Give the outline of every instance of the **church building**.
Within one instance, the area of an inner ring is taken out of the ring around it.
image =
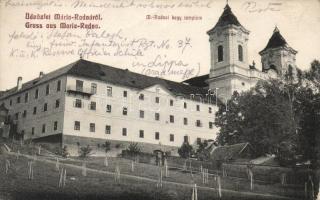
[[[262,70],[258,70],[254,62],[249,65],[248,53],[249,31],[241,24],[233,13],[228,3],[225,7],[223,12],[215,26],[206,33],[209,35],[210,51],[210,57],[211,65],[209,74],[189,79],[183,82],[200,87],[209,88],[213,91],[216,91],[220,99],[225,100],[230,99],[230,98],[234,91],[244,91],[254,87],[258,80],[265,80],[271,78],[281,77],[287,70],[289,66],[296,70],[295,57],[297,51],[290,47],[280,33],[279,29],[275,27],[274,31],[265,48],[258,53],[261,55]]]

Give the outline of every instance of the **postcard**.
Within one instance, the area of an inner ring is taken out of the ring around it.
[[[320,2],[316,0],[301,1],[296,0],[139,0],[0,0],[0,185],[0,199],[193,199],[319,199],[320,156],[319,116],[320,60]]]

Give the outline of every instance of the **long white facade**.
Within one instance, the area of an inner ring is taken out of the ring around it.
[[[213,123],[216,106],[214,105],[177,97],[172,94],[160,85],[155,85],[143,90],[139,90],[132,88],[119,86],[98,81],[68,76],[67,79],[67,88],[76,88],[76,81],[83,81],[83,88],[89,92],[95,93],[89,98],[81,98],[80,95],[66,94],[65,99],[64,122],[63,133],[67,135],[84,137],[88,137],[104,139],[151,143],[172,146],[180,146],[186,138],[191,143],[195,143],[197,139],[215,139],[217,130]],[[81,101],[81,107],[76,107],[76,100]],[[91,88],[93,84],[97,92],[92,92]],[[78,122],[81,128],[76,128]],[[91,104],[96,106],[90,109]],[[140,96],[143,95],[143,100]]]
[[[108,140],[131,142],[136,142],[160,145],[178,147],[185,141],[194,144],[198,140],[212,140],[216,138],[217,129],[214,124],[216,105],[206,101],[205,96],[202,101],[174,94],[161,84],[155,84],[143,89],[114,84],[99,80],[67,74],[62,75],[42,82],[43,77],[33,80],[35,86],[30,86],[30,82],[26,83],[27,87],[18,88],[21,83],[17,84],[16,91],[0,99],[0,106],[2,102],[9,110],[9,117],[17,127],[17,133],[25,139],[38,139],[59,136],[62,145],[76,145],[80,140],[82,146],[84,139],[91,138],[97,140],[101,140],[101,144]]]

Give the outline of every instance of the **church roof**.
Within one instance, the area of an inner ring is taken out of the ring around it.
[[[260,53],[268,49],[280,47],[284,47],[288,46],[287,42],[286,41],[282,35],[281,35],[279,30],[276,26],[275,28],[272,35],[267,44],[265,48],[261,51],[260,52]]]
[[[214,31],[215,28],[218,27],[222,27],[227,25],[231,25],[242,26],[235,15],[233,13],[231,10],[230,6],[227,4],[224,9],[224,10],[217,23],[212,29],[207,32],[209,34]]]
[[[198,76],[182,81],[185,83],[187,83],[193,86],[200,87],[208,87],[208,82],[207,84],[206,80],[209,79],[209,74],[204,74],[206,75]]]
[[[155,77],[152,77],[132,72],[126,69],[121,69],[85,60],[81,59],[77,61],[66,66],[44,75],[42,78],[37,78],[33,80],[27,82],[23,84],[21,89],[18,91],[16,87],[6,91],[0,97],[0,99],[16,94],[18,92],[22,92],[26,90],[53,79],[59,77],[63,75],[73,75],[79,77],[83,77],[101,81],[113,84],[137,89],[142,90],[148,87],[155,85],[161,85],[169,91],[174,95],[179,96],[183,96],[184,98],[198,101],[202,98],[194,94],[201,94],[201,96],[206,96],[208,90],[202,88],[168,80]],[[209,100],[211,103],[215,103],[215,97]],[[207,102],[208,102],[208,98],[201,99]]]

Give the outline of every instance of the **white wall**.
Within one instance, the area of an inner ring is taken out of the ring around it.
[[[134,89],[105,83],[100,81],[67,76],[67,87],[75,87],[76,79],[84,81],[84,88],[90,88],[92,83],[97,83],[97,94],[92,96],[88,99],[80,98],[85,106],[82,108],[74,108],[73,103],[77,97],[70,95],[66,95],[66,104],[65,108],[63,133],[67,135],[119,140],[151,143],[174,146],[181,146],[185,135],[190,136],[190,143],[194,143],[197,138],[210,139],[216,139],[217,130],[216,126],[209,130],[209,121],[214,122],[216,106],[189,100],[185,100],[187,103],[187,109],[182,108],[184,100],[178,99],[171,95],[169,91],[162,87],[157,85],[141,91]],[[90,101],[95,101],[97,105],[96,111],[89,110]],[[80,121],[81,125],[80,131],[74,130],[74,121]],[[106,93],[108,86],[112,86],[113,93],[112,97],[108,97]],[[89,123],[95,123],[95,133],[89,132]],[[105,125],[111,125],[111,135],[105,134]],[[106,104],[112,104],[112,112],[107,114],[106,110]],[[123,106],[128,107],[128,115],[124,116],[122,113]],[[160,121],[156,121],[154,117],[155,112],[160,112]],[[145,114],[143,120],[139,116],[139,110],[144,110]],[[195,122],[199,119],[202,123],[203,127],[196,127]],[[174,123],[169,123],[169,115],[174,115]],[[127,136],[122,136],[122,128],[127,128]],[[144,130],[144,138],[139,138],[139,130]],[[155,140],[155,132],[160,132],[160,140]],[[155,103],[155,96],[160,96],[160,104]],[[183,124],[183,117],[188,117],[188,125]],[[169,140],[169,134],[174,134],[174,143]],[[124,89],[128,91],[128,97],[124,99],[123,94]],[[144,94],[144,101],[139,100],[140,93]],[[174,106],[170,106],[170,99],[174,99]],[[200,106],[200,112],[195,110],[198,103]],[[208,113],[209,107],[212,107],[212,113]],[[156,93],[158,87],[160,90]]]
[[[9,110],[9,114],[14,121],[18,126],[18,132],[20,133],[24,131],[24,139],[35,138],[62,133],[63,127],[63,120],[64,98],[64,94],[66,78],[64,75],[63,77],[59,77],[27,90],[19,92],[13,95],[0,100],[0,104],[5,103],[5,105]],[[61,79],[61,90],[57,93],[57,81]],[[45,95],[46,86],[48,83],[50,86],[50,91],[49,95]],[[39,95],[38,99],[35,99],[34,95],[37,88],[39,89]],[[55,108],[55,103],[57,99],[60,99],[60,104],[59,108]],[[42,125],[46,123],[46,132],[42,134]],[[52,129],[56,120],[58,123],[57,130]],[[47,110],[45,113],[43,110],[44,103],[48,104]],[[25,101],[25,93],[29,93],[29,97],[27,103]],[[19,116],[18,120],[15,120],[15,113],[19,113]],[[34,116],[33,111],[34,107],[37,107],[37,112]],[[18,95],[21,99],[19,104],[16,102]],[[26,117],[23,117],[24,110],[28,111]],[[32,127],[36,128],[35,129],[34,135],[32,135]],[[12,104],[10,107],[10,100],[12,100]]]

